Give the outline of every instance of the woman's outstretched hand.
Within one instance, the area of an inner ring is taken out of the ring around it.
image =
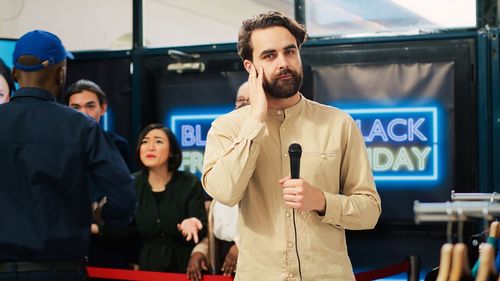
[[[190,241],[192,238],[196,244],[199,242],[198,233],[198,231],[202,229],[204,227],[203,226],[200,220],[194,217],[189,218],[185,219],[179,224],[177,224],[177,227],[184,237],[186,237],[186,241]]]

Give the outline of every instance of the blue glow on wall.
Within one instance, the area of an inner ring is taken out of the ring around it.
[[[109,119],[108,112],[104,112],[106,113],[101,117],[100,122],[99,122],[101,126],[104,129],[102,130],[108,131],[109,129]]]

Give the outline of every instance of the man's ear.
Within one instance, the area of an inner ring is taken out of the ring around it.
[[[58,69],[57,74],[57,83],[62,86],[64,86],[66,81],[66,66],[62,66]]]
[[[18,83],[19,83],[18,80],[18,73],[15,67],[14,69],[13,67],[12,72],[12,76],[13,82]]]
[[[244,67],[248,73],[250,73],[253,65],[253,62],[249,61],[251,60],[245,59],[243,62]]]
[[[107,102],[102,104],[101,105],[101,113],[100,115],[101,117],[106,113],[108,105]]]

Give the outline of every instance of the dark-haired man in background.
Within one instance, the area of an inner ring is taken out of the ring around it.
[[[244,21],[239,33],[238,50],[249,76],[250,105],[222,116],[213,122],[207,137],[202,180],[203,186],[214,199],[230,206],[239,204],[239,227],[240,241],[236,281],[271,280],[354,280],[353,270],[348,256],[344,229],[356,230],[374,228],[381,211],[380,198],[376,190],[362,135],[351,117],[338,109],[308,100],[299,91],[302,84],[303,74],[300,49],[306,38],[305,28],[289,17],[279,12],[269,12]],[[291,179],[288,149],[291,143],[298,143],[302,146],[301,171],[299,179]]]
[[[126,166],[116,149],[110,145],[96,122],[71,109],[56,102],[56,98],[62,93],[66,79],[66,57],[72,57],[71,53],[67,52],[57,36],[46,31],[36,30],[25,34],[17,41],[13,56],[13,77],[20,87],[9,103],[0,105],[0,208],[2,216],[0,231],[0,280],[84,280],[86,275],[83,261],[87,252],[92,217],[111,226],[128,226],[136,202],[132,179]],[[89,182],[93,182],[107,198],[91,208]]]
[[[64,103],[82,113],[94,119],[98,124],[108,108],[107,95],[97,84],[89,80],[81,79],[69,86],[64,96]],[[115,145],[129,169],[132,171],[131,156],[131,151],[127,140],[121,136],[111,131],[104,131],[106,137]]]

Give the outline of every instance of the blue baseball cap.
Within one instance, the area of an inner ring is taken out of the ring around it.
[[[13,55],[13,63],[15,68],[24,71],[28,71],[28,72],[40,70],[48,66],[58,64],[68,57],[73,60],[74,56],[64,48],[60,39],[55,35],[49,32],[41,30],[35,30],[25,34],[17,41]],[[39,59],[40,63],[36,65],[32,65],[28,66],[20,64],[18,60],[22,55],[27,55],[35,57]]]

